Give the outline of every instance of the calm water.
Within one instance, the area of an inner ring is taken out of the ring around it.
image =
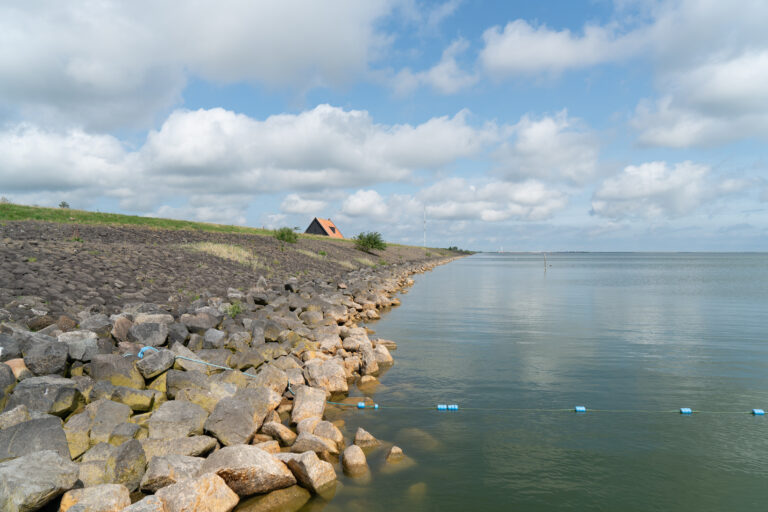
[[[768,506],[768,418],[746,415],[754,407],[768,408],[768,254],[549,254],[550,267],[545,274],[541,255],[480,254],[443,266],[416,278],[416,285],[402,298],[403,304],[372,325],[380,337],[397,340],[396,365],[384,375],[374,397],[383,409],[345,414],[349,432],[361,425],[381,439],[397,443],[416,463],[394,474],[381,473],[383,449],[368,456],[374,473],[369,483],[344,478],[342,487],[325,510],[547,510],[766,510]],[[589,408],[637,412],[609,412],[495,411],[491,408],[562,409],[581,404]],[[437,403],[458,403],[463,410],[455,413],[386,408],[390,406],[433,406]],[[699,414],[689,417],[670,412],[684,406],[703,411],[745,411],[745,414]]]

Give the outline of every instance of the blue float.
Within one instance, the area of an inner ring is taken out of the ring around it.
[[[445,404],[437,404],[437,410],[440,411],[444,411],[448,410],[448,406]]]
[[[574,411],[577,413],[585,413],[586,411],[586,407],[584,406],[578,405],[574,407]]]
[[[360,409],[364,409],[365,407],[365,402],[358,402],[357,404],[357,408]]]
[[[447,409],[453,411],[457,411],[459,408],[460,407],[456,404],[452,404],[447,406]]]
[[[761,415],[765,415],[765,411],[762,409],[752,409],[752,414],[757,416],[758,415],[763,416]]]
[[[680,414],[686,415],[690,415],[693,413],[692,409],[687,407],[682,407],[684,408],[680,408]]]

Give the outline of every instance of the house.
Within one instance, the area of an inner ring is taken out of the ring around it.
[[[329,237],[343,239],[344,237],[335,225],[330,219],[322,219],[315,217],[306,230],[305,233],[310,234],[329,236]]]

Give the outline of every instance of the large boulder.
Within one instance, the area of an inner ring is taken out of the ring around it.
[[[78,389],[75,381],[55,375],[28,378],[22,381],[17,385],[8,403],[8,407],[15,407],[19,405],[25,405],[29,410],[64,417],[84,404],[84,398]]]
[[[12,359],[20,358],[22,354],[20,344],[18,340],[4,333],[0,333],[0,363]]]
[[[213,315],[203,312],[199,312],[194,314],[183,314],[180,318],[180,323],[186,327],[189,332],[200,334],[206,333],[205,331],[218,325],[218,319]]]
[[[325,399],[326,395],[324,390],[307,386],[300,386],[294,390],[295,394],[291,420],[294,425],[307,418],[313,417],[322,418],[325,407]]]
[[[330,359],[325,361],[317,360],[312,360],[307,363],[304,370],[307,383],[311,386],[321,388],[331,393],[348,392],[348,387],[344,365],[335,359]]]
[[[145,452],[147,459],[150,460],[154,457],[159,456],[175,455],[196,456],[205,456],[214,449],[217,445],[216,439],[208,436],[192,436],[173,439],[143,439],[140,441]]]
[[[174,370],[168,370],[166,377],[166,389],[169,398],[175,398],[177,392],[182,389],[189,388],[204,390],[210,390],[210,382],[204,372],[193,370],[186,371]]]
[[[205,423],[208,417],[208,412],[200,406],[189,402],[172,400],[164,403],[155,411],[148,422],[149,432],[149,437],[153,439],[168,439],[202,434]]]
[[[344,442],[343,434],[336,425],[328,421],[319,421],[312,431],[312,434],[335,442],[339,448],[343,448]]]
[[[156,492],[162,488],[176,483],[182,480],[196,477],[205,459],[203,458],[172,454],[166,456],[154,457],[150,460],[146,471],[141,481],[140,487],[142,491],[152,493]]]
[[[169,330],[167,323],[153,322],[144,322],[140,323],[134,322],[129,331],[129,340],[147,346],[157,347],[165,344],[168,336]]]
[[[23,456],[42,450],[52,450],[69,461],[70,453],[66,436],[62,427],[61,418],[46,415],[41,417],[22,422],[0,431],[0,461]]]
[[[238,391],[232,398],[225,398],[218,402],[210,416],[205,423],[205,431],[213,435],[225,446],[246,443],[251,440],[261,426],[264,418],[280,404],[281,396],[270,389],[264,388],[258,389],[249,388]]]
[[[57,338],[59,342],[65,344],[68,348],[69,359],[86,362],[91,361],[92,357],[97,354],[99,349],[98,344],[98,337],[95,332],[89,331],[80,330],[76,331],[72,331],[60,334]]]
[[[145,379],[151,379],[164,372],[173,366],[175,359],[175,354],[169,350],[162,349],[156,352],[152,350],[136,363],[136,367]]]
[[[354,444],[363,448],[368,448],[378,446],[382,443],[367,431],[361,427],[356,431],[354,440]]]
[[[86,413],[90,416],[91,420],[90,438],[92,445],[102,442],[107,443],[114,429],[118,425],[129,421],[133,412],[130,407],[124,404],[109,400],[98,400],[89,404],[86,408]]]
[[[262,432],[276,439],[278,439],[283,446],[291,446],[297,437],[297,434],[289,428],[281,423],[274,421],[263,424],[261,428]]]
[[[223,448],[215,452],[206,459],[200,470],[200,474],[215,473],[224,479],[229,487],[240,496],[247,496],[258,493],[263,493],[287,487],[296,483],[296,479],[286,466],[272,455],[258,448],[248,445],[237,445]]]
[[[145,453],[139,441],[133,439],[117,447],[115,451],[106,459],[106,475],[109,482],[123,484],[131,491],[137,490],[146,469],[146,458]]]
[[[382,343],[378,343],[374,350],[375,359],[379,365],[390,365],[394,364],[394,360],[389,351],[387,347]]]
[[[206,473],[194,479],[187,479],[159,490],[155,496],[163,502],[166,512],[230,512],[239,502],[238,496],[225,482],[220,476],[212,473]]]
[[[320,460],[314,452],[310,451],[299,454],[293,453],[281,453],[274,456],[285,463],[292,472],[299,483],[304,487],[317,494],[322,492],[330,487],[336,480],[336,473],[331,463]]]
[[[30,415],[29,411],[25,405],[20,405],[8,409],[7,411],[0,414],[0,430],[10,427],[29,420],[30,419]]]
[[[64,375],[67,367],[68,345],[54,341],[51,342],[34,342],[29,344],[28,348],[24,349],[24,361],[27,368],[35,375],[49,375],[53,374]]]
[[[262,495],[257,495],[241,502],[238,509],[244,512],[295,512],[300,510],[311,499],[311,493],[302,487],[297,485],[278,490]]]
[[[303,453],[307,451],[311,451],[321,454],[324,458],[328,458],[328,455],[338,455],[339,451],[338,445],[330,439],[323,438],[308,432],[301,432],[291,446],[291,452],[296,453]]]
[[[125,386],[137,389],[144,389],[145,385],[144,378],[135,366],[134,362],[136,359],[132,357],[125,357],[118,354],[102,354],[94,356],[91,363],[90,374],[93,379],[98,380],[105,380],[116,386]]]
[[[288,384],[288,380],[285,372],[281,370],[272,364],[264,364],[255,372],[255,376],[249,378],[248,387],[260,388],[265,387],[270,389],[279,394],[284,393]],[[247,375],[254,375],[250,371]]]
[[[44,450],[35,452],[15,459],[0,463],[0,510],[7,512],[17,512],[38,510],[54,499],[74,486],[78,478],[78,465],[70,461],[68,457],[64,457],[52,450]]]
[[[70,510],[80,512],[119,512],[123,510],[131,504],[129,489],[119,484],[102,484],[100,485],[79,489],[74,489],[67,492],[62,496],[59,512],[66,512]]]
[[[342,457],[342,464],[344,472],[353,476],[363,474],[368,471],[368,466],[364,451],[357,445],[349,445],[343,452]]]

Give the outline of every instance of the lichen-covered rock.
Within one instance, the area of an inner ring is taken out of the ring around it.
[[[366,430],[361,427],[356,431],[354,440],[354,444],[363,448],[375,447],[382,443]]]
[[[276,439],[278,439],[283,446],[292,446],[298,435],[289,428],[281,423],[273,421],[262,425],[261,431],[262,432]]]
[[[305,419],[314,417],[321,418],[325,409],[325,390],[314,388],[307,386],[300,386],[294,390],[295,394],[291,420],[295,424]]]
[[[55,375],[28,378],[17,384],[7,406],[12,407],[24,404],[29,410],[63,417],[83,405],[84,400],[74,381]]]
[[[108,381],[115,386],[125,386],[137,389],[144,389],[145,385],[144,378],[135,366],[134,361],[138,359],[131,357],[124,357],[118,354],[100,354],[94,356],[91,363],[90,376],[96,380],[104,380]]]
[[[129,491],[125,486],[118,484],[104,484],[80,489],[74,489],[67,492],[62,496],[59,512],[66,512],[70,510],[80,512],[119,512],[123,510],[131,504],[130,495]]]
[[[137,490],[146,469],[146,458],[145,453],[139,441],[135,440],[131,440],[115,448],[117,449],[106,459],[106,474],[109,482],[123,484],[131,491]]]
[[[7,512],[17,512],[38,510],[57,497],[73,487],[78,479],[78,465],[50,449],[29,454],[15,459],[0,463],[0,510]]]
[[[141,481],[140,487],[142,491],[153,493],[164,487],[174,484],[181,480],[196,477],[205,459],[203,458],[172,454],[166,456],[154,457],[150,459],[148,467]]]
[[[61,419],[54,416],[46,415],[41,417],[22,422],[0,431],[0,461],[22,456],[43,450],[52,450],[69,461],[70,454],[66,436],[62,427]]]
[[[143,433],[146,437],[146,430],[137,424],[133,423],[119,423],[113,430],[109,438],[109,444],[115,446],[119,446],[131,440],[136,439]]]
[[[322,492],[335,482],[337,477],[334,468],[330,463],[320,460],[313,451],[309,451],[300,454],[294,453],[283,453],[275,455],[275,457],[285,463],[294,475],[299,484],[317,494]]]
[[[296,480],[291,471],[280,461],[270,454],[256,447],[247,445],[238,445],[223,448],[215,452],[206,459],[200,470],[201,474],[208,473],[215,473],[223,478],[229,487],[240,496],[247,496],[258,493],[264,493],[294,485]]]
[[[110,437],[115,427],[121,423],[128,422],[131,416],[132,412],[131,408],[127,405],[109,400],[98,400],[86,406],[86,411],[92,419],[91,426],[90,437],[92,445],[103,442],[108,443]]]
[[[206,473],[194,479],[188,479],[160,489],[155,496],[162,501],[167,512],[227,512],[236,506],[239,501],[237,494],[230,489],[221,477],[212,473]]]
[[[153,439],[169,439],[202,434],[205,423],[208,417],[208,412],[198,405],[188,402],[173,400],[164,403],[155,411],[148,422],[149,432],[149,437]]]
[[[88,450],[90,446],[90,431],[92,423],[92,419],[87,412],[83,412],[74,415],[69,418],[63,427],[69,448],[71,458],[75,459]]]
[[[152,409],[155,397],[155,391],[144,389],[138,389],[122,386],[115,386],[111,398],[113,401],[127,405],[134,411],[139,412],[145,412]]]
[[[136,367],[145,379],[149,379],[153,378],[169,369],[173,366],[175,359],[175,354],[169,350],[161,349],[157,352],[151,351],[136,363]]]
[[[192,436],[173,439],[143,439],[140,441],[145,452],[147,459],[157,456],[162,456],[174,454],[190,456],[204,456],[210,452],[216,447],[217,443],[216,439],[208,436]]]
[[[342,458],[342,465],[345,473],[355,476],[368,472],[368,464],[363,450],[357,445],[354,444],[349,446],[343,451]]]
[[[191,388],[205,390],[210,390],[210,381],[205,373],[195,370],[182,371],[178,370],[168,370],[166,374],[166,386],[168,397],[173,399],[178,391],[185,388]]]
[[[251,440],[260,427],[267,414],[278,406],[281,400],[280,396],[272,390],[264,388],[260,389],[248,388],[237,392],[232,398],[225,398],[218,402],[214,410],[205,423],[205,431],[213,435],[225,446],[247,443]]]

